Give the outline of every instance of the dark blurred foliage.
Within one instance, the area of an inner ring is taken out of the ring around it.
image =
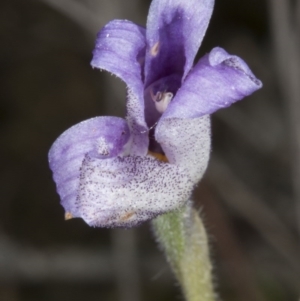
[[[144,25],[150,1],[134,0],[74,0],[46,1],[2,0],[0,4],[0,86],[0,128],[1,144],[0,179],[0,301],[13,301],[118,300],[122,301],[153,300],[181,300],[180,292],[161,253],[156,246],[149,224],[130,230],[91,229],[81,220],[64,221],[63,213],[47,162],[47,152],[58,135],[75,123],[99,115],[125,115],[125,85],[105,72],[94,70],[89,66],[95,32],[111,19],[129,19]],[[198,57],[216,46],[224,47],[227,51],[243,57],[264,84],[264,89],[229,108],[213,115],[213,147],[211,163],[204,179],[195,192],[196,207],[200,208],[211,239],[212,258],[215,266],[216,287],[223,300],[264,301],[286,301],[299,299],[300,283],[299,228],[297,224],[297,184],[295,180],[299,153],[293,143],[297,130],[290,113],[296,108],[289,105],[289,94],[285,92],[282,82],[283,78],[278,60],[280,53],[276,49],[276,33],[271,22],[272,1],[246,0],[216,0],[215,11]],[[293,8],[300,10],[299,0],[290,2]]]

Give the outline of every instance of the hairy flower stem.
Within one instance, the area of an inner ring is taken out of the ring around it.
[[[186,301],[216,301],[216,296],[213,289],[212,278],[212,267],[210,262],[207,236],[202,222],[196,210],[192,208],[190,201],[188,204],[179,210],[160,216],[152,221],[153,226],[156,237],[159,243],[163,249],[170,264],[181,286]]]

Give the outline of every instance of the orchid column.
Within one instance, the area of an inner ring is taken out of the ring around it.
[[[259,89],[262,85],[243,60],[217,47],[204,57],[193,67],[194,59],[202,41],[212,13],[214,0],[153,0],[149,12],[146,29],[126,20],[112,20],[98,34],[92,62],[93,67],[106,70],[122,79],[127,85],[127,120],[115,117],[96,117],[75,125],[61,135],[54,143],[49,153],[49,162],[67,218],[80,217],[90,226],[103,227],[131,227],[159,216],[154,223],[154,229],[181,284],[187,301],[208,301],[214,299],[211,281],[211,276],[206,235],[200,219],[192,208],[190,197],[194,187],[202,177],[207,167],[210,151],[210,114],[221,108],[226,107]]]

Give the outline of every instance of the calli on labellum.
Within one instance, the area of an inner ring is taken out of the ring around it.
[[[54,143],[49,152],[49,162],[67,218],[80,217],[90,226],[103,227],[131,227],[153,218],[159,215],[179,208],[187,202],[195,185],[201,179],[208,163],[210,151],[210,114],[221,108],[227,107],[262,87],[261,83],[253,74],[245,62],[238,57],[227,53],[224,49],[217,47],[203,57],[193,66],[194,59],[206,31],[214,6],[214,0],[153,0],[149,11],[146,29],[126,20],[112,20],[98,34],[91,64],[93,67],[108,71],[120,78],[127,84],[127,120],[116,117],[96,117],[82,122],[65,131]]]

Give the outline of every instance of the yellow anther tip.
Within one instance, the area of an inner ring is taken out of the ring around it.
[[[160,161],[164,162],[168,162],[168,160],[166,156],[162,154],[149,151],[148,150],[148,155],[152,156],[159,160]]]
[[[124,222],[130,220],[131,218],[135,216],[135,212],[128,212],[130,213],[125,213],[122,217],[121,215],[120,221]]]
[[[73,218],[73,216],[70,212],[66,212],[64,218],[65,216],[65,220],[69,220]]]
[[[152,48],[150,50],[150,54],[153,56],[157,56],[158,52],[159,52],[160,44],[159,42],[156,42]]]

